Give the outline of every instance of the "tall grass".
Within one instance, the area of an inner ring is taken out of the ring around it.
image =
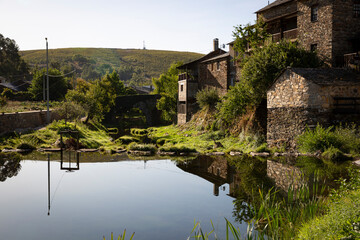
[[[126,240],[126,228],[121,236],[120,234],[117,239],[120,240]],[[132,240],[135,234],[135,232],[130,236],[129,240]],[[111,235],[110,239],[113,240],[114,240],[114,237],[112,232]],[[103,240],[106,240],[105,236],[104,235]]]
[[[314,129],[308,129],[301,135],[297,139],[299,151],[313,153],[317,151],[325,152],[328,148],[336,148],[345,153],[360,154],[360,137],[359,130],[356,125],[341,126],[325,128],[319,125]]]

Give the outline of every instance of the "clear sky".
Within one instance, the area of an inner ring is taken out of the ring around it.
[[[212,50],[212,42],[213,38],[219,38],[220,44],[225,44],[233,40],[232,33],[234,26],[240,24],[253,23],[256,17],[254,12],[267,5],[268,0],[126,0],[0,0],[0,34],[15,40],[22,50],[41,49],[45,48],[45,37],[48,37],[49,48],[88,47],[117,48],[142,48],[144,40],[147,49],[184,51],[206,53]]]

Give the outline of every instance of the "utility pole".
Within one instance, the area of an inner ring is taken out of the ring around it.
[[[46,80],[47,84],[47,121],[48,125],[50,123],[50,119],[49,104],[49,87],[50,89],[49,83],[48,62],[48,43],[47,38],[45,38],[46,42],[46,70],[47,82]]]

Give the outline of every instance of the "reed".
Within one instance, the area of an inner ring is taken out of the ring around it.
[[[125,240],[126,238],[125,239],[126,235],[126,228],[121,236],[120,234],[117,239],[120,240]],[[130,236],[129,240],[132,240],[135,234],[135,232]],[[112,240],[114,240],[114,236],[112,231],[110,238]],[[105,236],[104,235],[103,240],[106,240]]]

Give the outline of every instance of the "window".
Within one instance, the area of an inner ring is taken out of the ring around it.
[[[360,17],[360,3],[354,3],[353,11],[354,15],[354,17]]]
[[[219,72],[220,68],[220,62],[215,63],[217,64],[217,69]]]
[[[180,91],[183,92],[183,89],[184,85],[182,83],[180,86]]]
[[[314,52],[317,50],[317,44],[312,44],[310,45],[310,49],[313,53]]]
[[[311,7],[311,21],[314,22],[318,20],[318,6],[315,6]]]

